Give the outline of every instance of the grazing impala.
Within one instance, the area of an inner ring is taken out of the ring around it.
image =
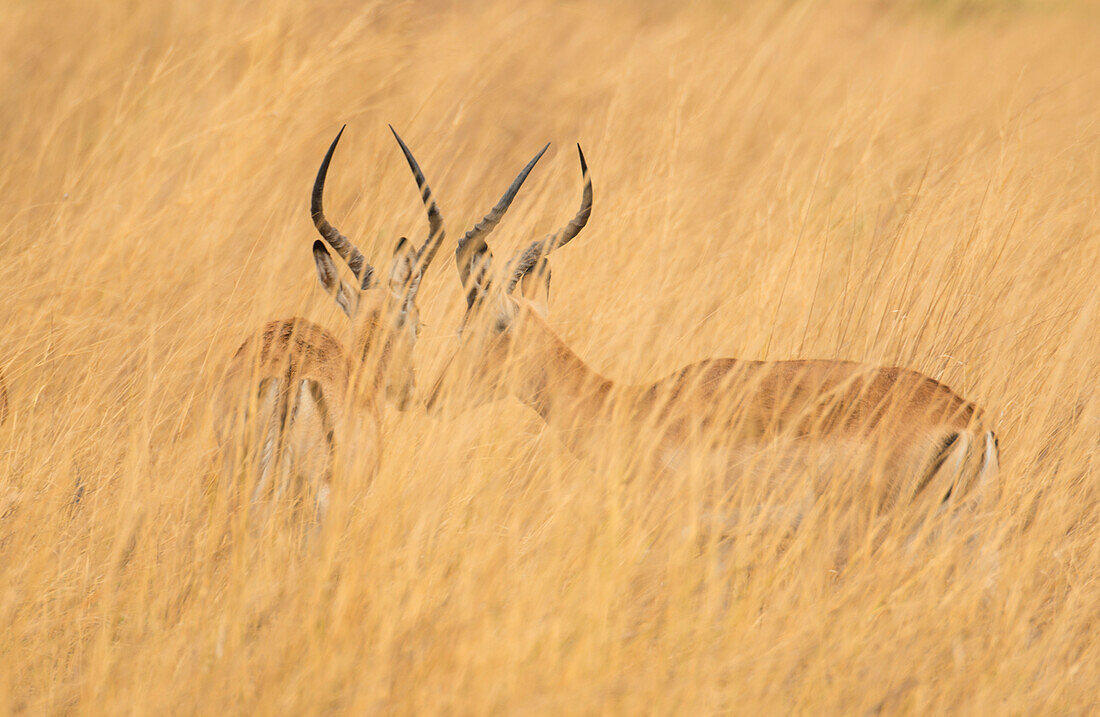
[[[322,241],[313,243],[313,254],[320,282],[352,322],[352,342],[346,346],[323,327],[298,317],[269,322],[261,332],[244,341],[231,361],[215,399],[215,428],[231,471],[240,465],[242,438],[258,460],[253,498],[254,502],[270,490],[276,498],[284,494],[292,478],[301,480],[315,492],[319,512],[324,510],[335,447],[353,445],[356,459],[374,462],[380,450],[379,396],[384,391],[388,399],[404,410],[414,391],[414,373],[411,359],[419,325],[416,296],[422,278],[444,237],[443,220],[419,165],[401,138],[391,127],[418,185],[427,213],[430,232],[418,251],[402,236],[396,246],[387,276],[379,276],[358,249],[325,218],[322,202],[326,174],[343,128],[331,144],[318,171],[312,193],[312,219],[321,236],[347,264],[355,278],[354,284],[342,279]],[[273,486],[272,475],[281,469],[282,478]],[[310,487],[311,478],[321,483]]]
[[[997,441],[978,408],[936,381],[910,369],[875,367],[847,361],[819,360],[757,361],[721,357],[691,364],[652,384],[624,385],[600,376],[556,335],[545,320],[551,271],[546,256],[576,237],[586,224],[592,209],[592,187],[583,153],[579,153],[584,183],[581,209],[562,230],[528,246],[501,270],[486,242],[542,151],[521,172],[492,211],[460,240],[455,257],[467,300],[460,347],[443,372],[427,402],[429,409],[462,409],[497,397],[506,389],[539,414],[578,455],[589,455],[617,447],[617,454],[661,474],[695,465],[725,475],[798,474],[790,468],[827,465],[869,478],[859,489],[882,505],[918,495],[934,495],[937,502],[954,494],[953,502],[994,475],[998,461]]]

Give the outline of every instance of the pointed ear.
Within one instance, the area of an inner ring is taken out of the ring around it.
[[[396,294],[411,297],[415,296],[421,277],[421,273],[417,263],[417,252],[407,238],[402,237],[395,248],[389,276],[390,287]]]
[[[542,258],[536,265],[523,275],[515,291],[528,302],[538,315],[544,318],[548,317],[548,298],[551,273],[547,258]]]
[[[313,255],[320,282],[327,292],[334,297],[337,303],[349,318],[353,316],[358,304],[358,293],[352,285],[340,278],[338,270],[324,244],[318,240],[313,243]]]
[[[485,251],[471,254],[468,258],[470,265],[464,274],[465,278],[463,287],[466,292],[467,310],[468,312],[479,299],[487,296],[492,285],[491,275],[491,264],[493,257],[490,251]]]

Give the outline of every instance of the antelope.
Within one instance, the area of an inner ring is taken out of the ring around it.
[[[977,485],[987,486],[998,469],[998,441],[981,410],[937,381],[907,368],[874,366],[839,360],[791,360],[769,361],[714,358],[691,364],[653,383],[629,385],[608,379],[593,369],[554,333],[546,321],[551,274],[547,256],[575,238],[587,224],[592,208],[592,184],[583,153],[578,144],[583,184],[581,208],[562,229],[529,245],[500,270],[486,241],[546,147],[529,162],[491,211],[460,239],[454,256],[468,305],[460,328],[460,346],[446,364],[425,403],[430,411],[463,410],[510,393],[539,414],[581,458],[607,451],[608,441],[658,475],[701,464],[724,475],[759,476],[760,455],[770,449],[785,457],[776,466],[836,465],[842,459],[848,474],[872,477],[857,492],[874,496],[879,507],[920,495],[934,494],[933,511],[941,511],[949,498],[954,506]],[[812,486],[818,496],[828,485]]]
[[[402,410],[408,407],[415,383],[412,355],[420,324],[416,296],[422,278],[444,238],[444,223],[427,181],[407,145],[390,126],[415,179],[427,213],[429,228],[425,241],[418,250],[404,236],[397,241],[387,276],[379,276],[361,252],[327,220],[323,208],[323,193],[330,162],[344,129],[332,141],[316,175],[311,198],[311,219],[324,241],[316,240],[311,249],[320,283],[351,321],[352,337],[348,346],[323,327],[299,317],[270,321],[260,332],[244,340],[229,363],[214,401],[215,429],[230,473],[238,464],[242,437],[259,456],[252,502],[272,489],[276,499],[285,493],[292,476],[302,484],[320,478],[320,486],[314,486],[318,518],[324,514],[336,447],[355,445],[355,457],[375,467],[381,449],[380,394]],[[337,252],[354,275],[355,283],[342,279],[325,243]],[[281,466],[284,478],[272,487],[272,477]],[[248,426],[252,435],[242,436],[242,423]]]

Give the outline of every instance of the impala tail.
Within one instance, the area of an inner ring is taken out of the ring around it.
[[[998,440],[995,434],[992,430],[987,430],[984,435],[984,448],[982,462],[979,470],[978,479],[978,488],[991,484],[996,479],[999,472],[999,445]]]
[[[994,487],[999,468],[999,446],[995,433],[991,430],[979,431],[965,430],[950,433],[945,436],[942,444],[918,486],[918,493],[925,486],[931,487],[938,492],[942,490],[943,502],[964,503],[973,507],[990,495],[990,490]]]

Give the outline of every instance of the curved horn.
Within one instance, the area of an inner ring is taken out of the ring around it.
[[[325,241],[342,257],[361,284],[362,289],[369,285],[373,273],[373,269],[359,250],[349,240],[327,221],[322,207],[323,191],[328,169],[335,149],[346,126],[344,125],[331,144],[318,171],[312,191],[311,214],[315,226]]]
[[[549,147],[549,142],[522,170],[489,213],[460,239],[455,253],[456,263],[463,286],[467,285],[471,270],[476,260],[485,254],[492,255],[485,240],[501,219],[525,180],[537,162]]]
[[[545,257],[577,236],[587,223],[591,213],[593,199],[592,184],[583,152],[578,144],[578,151],[584,184],[581,206],[574,218],[564,227],[556,233],[533,243],[517,256],[507,290],[510,294],[523,276],[535,266],[540,258]]]
[[[402,150],[421,192],[422,200],[426,208],[429,225],[429,235],[417,253],[417,263],[421,273],[427,270],[445,236],[443,220],[430,188],[415,158],[395,129],[390,125],[390,129]]]

